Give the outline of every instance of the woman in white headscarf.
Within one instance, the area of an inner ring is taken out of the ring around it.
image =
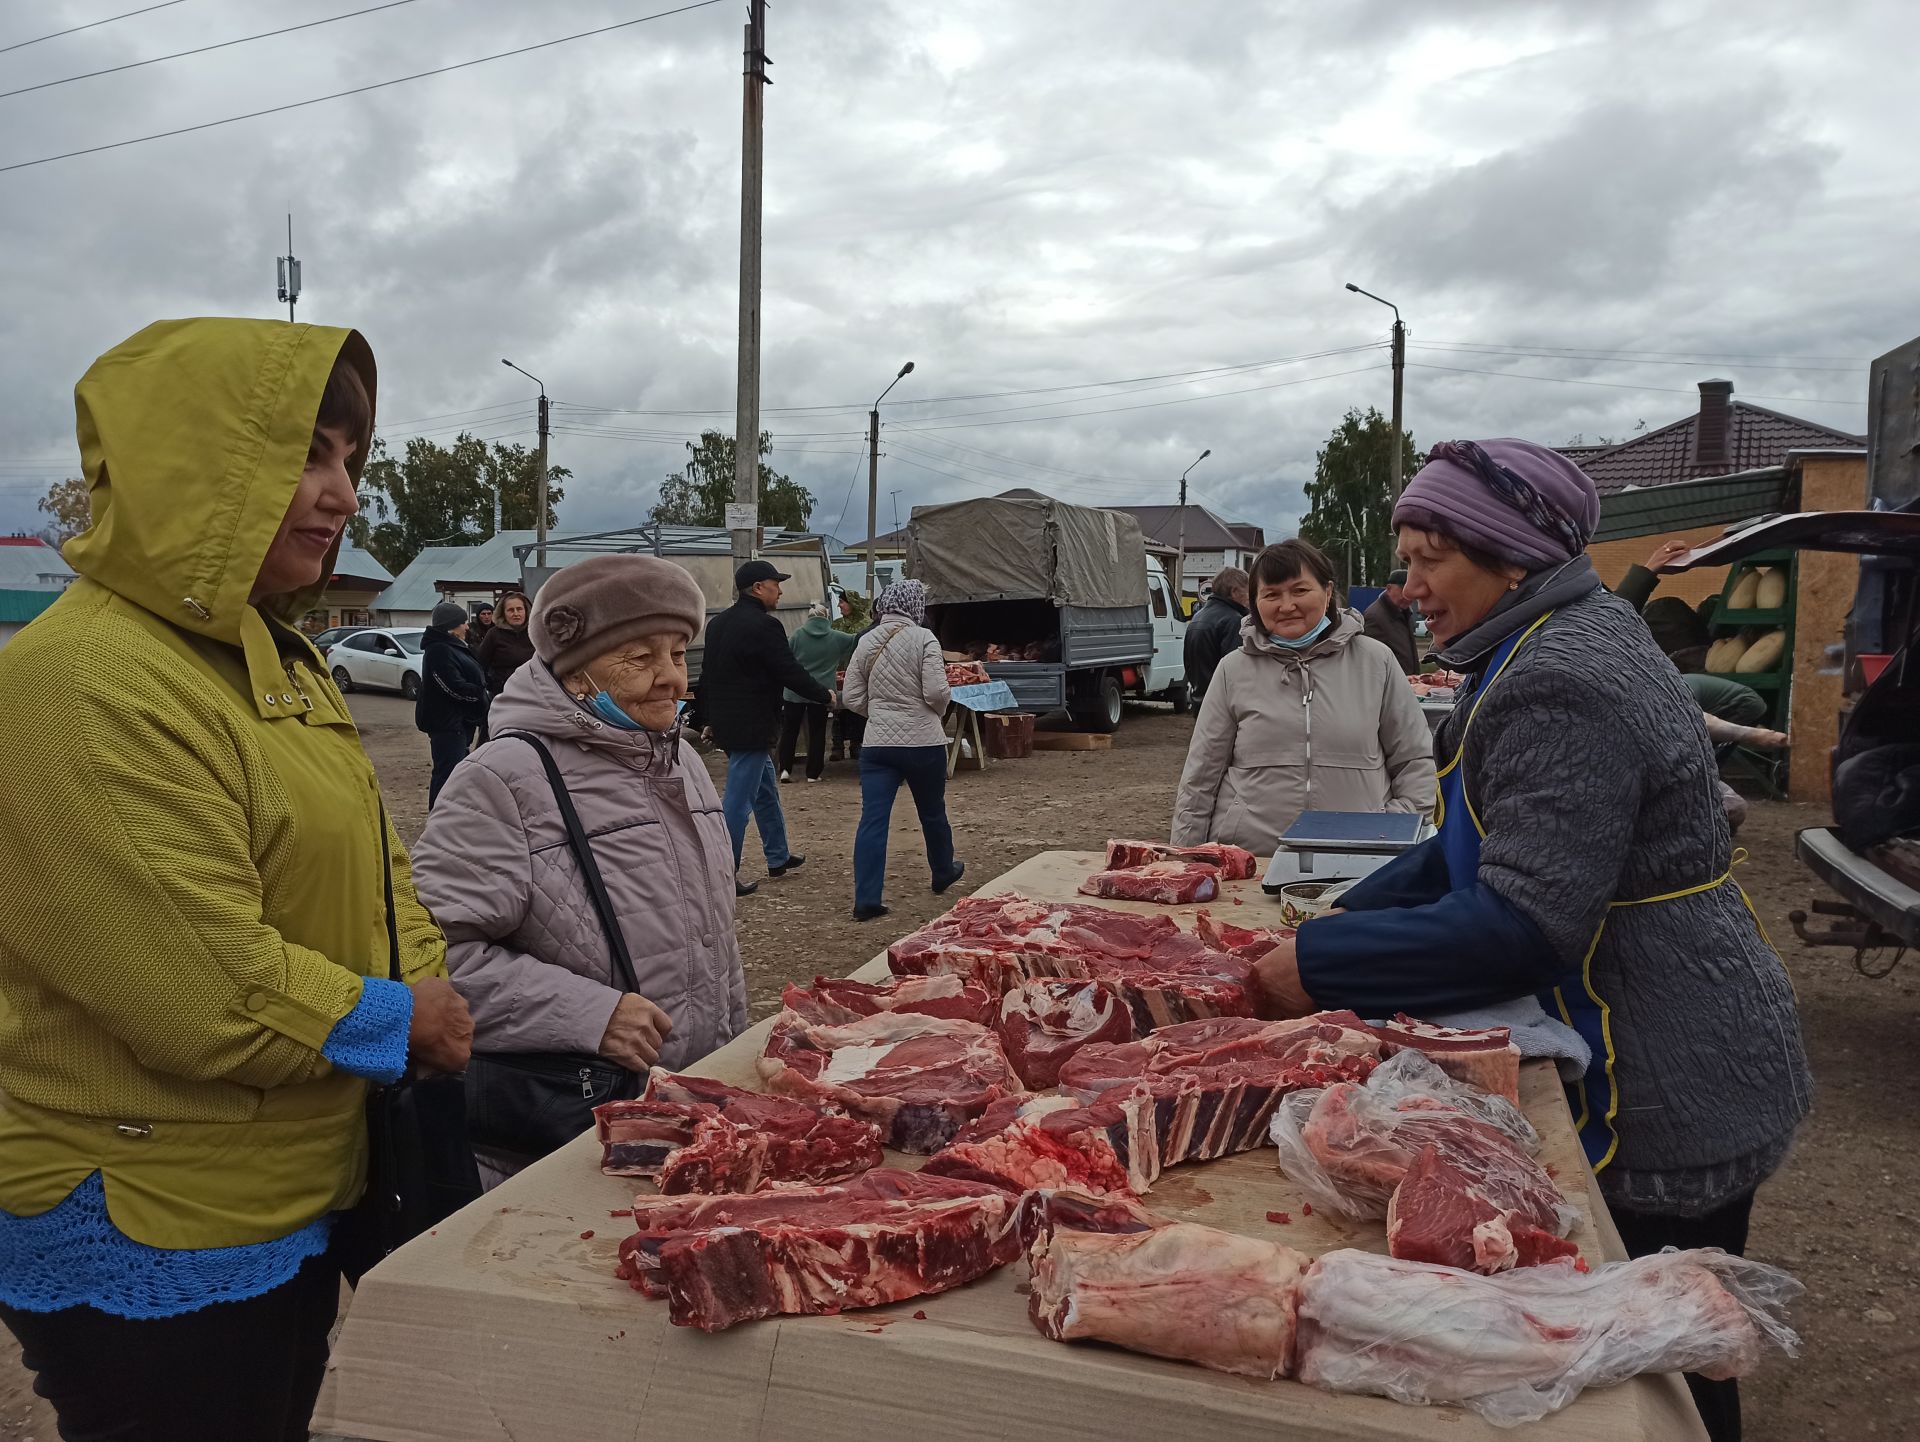
[[[944,660],[936,637],[925,627],[926,589],[920,581],[906,580],[883,589],[876,601],[877,624],[860,639],[847,669],[842,704],[868,718],[861,754],[862,813],[855,841],[855,919],[864,921],[889,914],[882,900],[889,824],[895,796],[903,782],[910,788],[924,831],[933,893],[942,894],[961,878],[965,865],[954,859],[952,834],[944,803],[948,751],[942,721],[950,696]]]

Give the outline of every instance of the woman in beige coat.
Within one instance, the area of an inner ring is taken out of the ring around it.
[[[681,740],[678,713],[687,690],[686,649],[704,621],[705,600],[687,572],[659,558],[610,554],[576,562],[545,581],[529,621],[536,658],[513,673],[491,709],[491,739],[465,760],[445,786],[414,854],[415,884],[448,939],[448,971],[474,1014],[474,1053],[562,1053],[603,1060],[634,1073],[686,1067],[738,1034],[747,1024],[744,976],[734,928],[733,855],[717,792],[698,756]],[[533,734],[551,751],[587,837],[633,965],[636,991],[622,983],[539,754],[515,732]],[[482,1147],[483,1174],[506,1175],[529,1158]]]
[[[1300,539],[1266,547],[1252,567],[1253,609],[1243,625],[1241,649],[1222,658],[1201,708],[1177,795],[1171,840],[1180,846],[1218,840],[1267,855],[1303,810],[1430,813],[1437,784],[1430,729],[1390,649],[1363,635],[1361,619],[1334,600],[1332,565],[1319,549]]]

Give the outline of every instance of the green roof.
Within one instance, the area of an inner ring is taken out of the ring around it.
[[[56,590],[24,589],[0,589],[0,624],[23,624],[32,620],[59,598],[63,592]]]
[[[1725,526],[1788,509],[1789,477],[1785,467],[1772,467],[1736,474],[1618,491],[1602,496],[1600,523],[1592,539],[1595,543],[1656,535],[1713,525]]]

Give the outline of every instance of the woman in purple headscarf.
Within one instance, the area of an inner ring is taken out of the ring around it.
[[[1743,1251],[1754,1191],[1782,1162],[1810,1101],[1810,1085],[1790,981],[1737,883],[1711,746],[1692,696],[1630,605],[1604,591],[1584,549],[1600,516],[1593,483],[1565,456],[1521,440],[1443,442],[1404,491],[1393,518],[1412,596],[1430,621],[1440,662],[1471,677],[1436,743],[1441,798],[1439,834],[1347,891],[1340,911],[1311,922],[1257,965],[1269,1015],[1349,1007],[1365,1015],[1452,1015],[1532,997],[1589,1043],[1593,1061],[1568,1095],[1589,1161],[1629,1251],[1637,1256],[1670,1245]],[[1688,1379],[1714,1442],[1739,1438],[1736,1384]]]

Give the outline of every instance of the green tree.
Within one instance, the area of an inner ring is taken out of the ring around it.
[[[698,444],[687,443],[689,458],[682,470],[666,477],[659,497],[649,516],[654,523],[696,526],[720,526],[725,524],[725,506],[732,500],[736,459],[735,439],[716,430],[704,431]],[[758,516],[761,526],[804,531],[817,500],[804,486],[773,470],[764,460],[772,451],[771,434],[762,431],[759,438]]]
[[[1395,542],[1390,526],[1393,429],[1387,418],[1371,406],[1364,412],[1351,408],[1317,455],[1314,479],[1305,487],[1310,509],[1300,525],[1300,535],[1333,557],[1342,585],[1381,585],[1394,566]],[[1421,462],[1410,436],[1402,436],[1403,477],[1411,477]]]
[[[57,547],[87,529],[91,523],[88,482],[78,477],[69,477],[50,484],[46,493],[38,502],[38,509],[52,518],[52,522],[41,533],[50,545]]]
[[[348,525],[351,539],[397,573],[428,545],[475,545],[493,536],[496,494],[500,500],[502,529],[534,529],[537,481],[537,452],[523,445],[487,444],[463,432],[449,447],[418,437],[408,440],[404,454],[397,458],[377,439],[361,480],[362,512]],[[572,474],[565,467],[549,466],[547,525],[557,524],[557,507],[565,496],[561,482]]]

